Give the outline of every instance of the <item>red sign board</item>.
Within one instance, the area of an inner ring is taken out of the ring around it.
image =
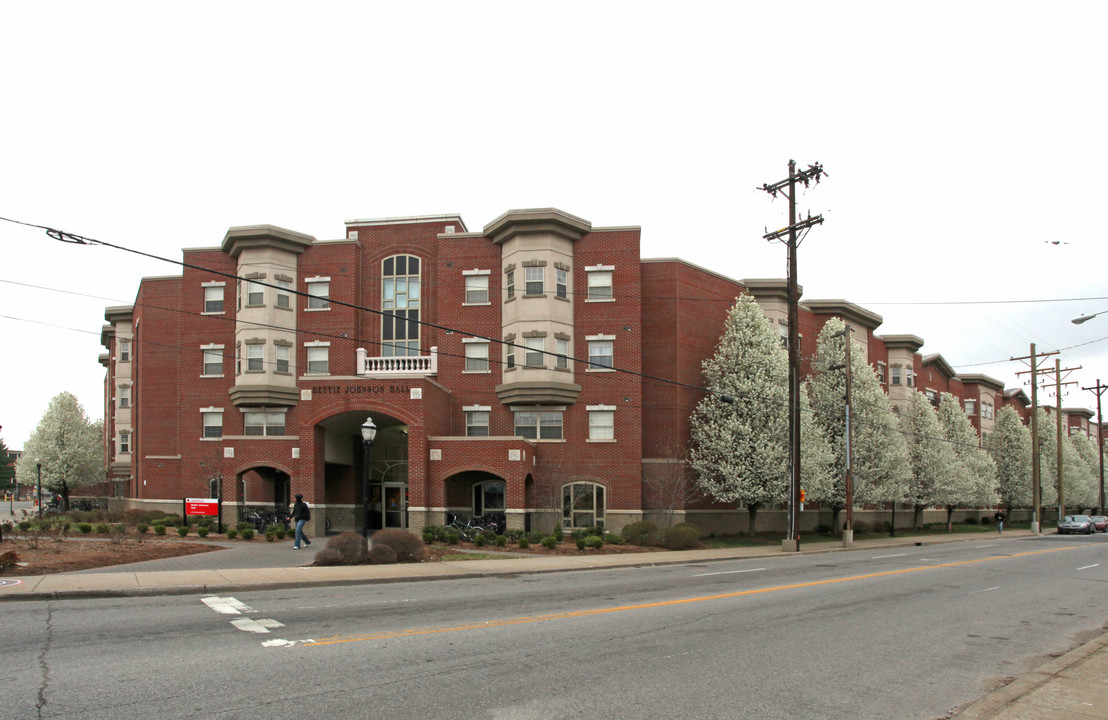
[[[186,515],[207,516],[217,516],[219,512],[218,498],[185,498]]]

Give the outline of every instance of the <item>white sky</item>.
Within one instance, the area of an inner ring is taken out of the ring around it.
[[[786,202],[754,189],[787,176],[787,161],[822,162],[830,177],[800,198],[800,209],[826,215],[800,248],[798,277],[806,299],[845,298],[885,317],[878,334],[915,333],[959,371],[987,374],[1014,388],[1023,381],[1009,357],[1064,347],[1062,367],[1080,367],[1062,405],[1095,409],[1095,394],[1080,389],[1108,379],[1108,314],[1077,327],[1070,318],[1108,309],[1108,247],[1099,210],[1108,194],[1103,29],[1108,23],[1104,2],[765,3],[521,2],[120,3],[50,2],[0,4],[0,62],[4,101],[0,115],[0,214],[180,260],[180,248],[218,245],[229,226],[270,223],[326,239],[342,238],[346,219],[459,212],[472,231],[509,209],[554,206],[602,226],[640,225],[643,257],[677,256],[737,279],[785,276],[785,249],[760,237],[785,224]],[[102,416],[101,324],[105,305],[131,304],[141,276],[179,274],[174,266],[108,249],[61,244],[32,229],[0,221],[1,426],[8,447],[20,449],[55,394],[73,391],[94,419]],[[1066,301],[942,306],[917,303],[1062,299]]]

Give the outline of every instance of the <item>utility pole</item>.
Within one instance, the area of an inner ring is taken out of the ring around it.
[[[1054,372],[1056,404],[1056,451],[1057,455],[1056,462],[1056,476],[1058,495],[1058,517],[1059,523],[1065,514],[1064,487],[1063,448],[1062,397],[1062,387],[1066,385],[1076,385],[1074,381],[1063,382],[1063,373],[1069,373],[1082,368],[1080,367],[1061,369],[1060,360],[1056,358],[1054,371],[1044,370],[1044,374]]]
[[[1105,510],[1104,464],[1103,456],[1104,452],[1103,445],[1101,396],[1108,386],[1103,385],[1098,378],[1097,383],[1095,387],[1085,387],[1081,389],[1095,392],[1097,396],[1097,434],[1096,443],[1098,452],[1099,468],[1099,497],[1098,512],[1103,514]]]
[[[1057,351],[1040,355],[1036,354],[1036,343],[1030,343],[1030,356],[1010,359],[1024,361],[1029,359],[1030,371],[1016,372],[1017,376],[1030,373],[1032,407],[1031,420],[1032,450],[1032,498],[1033,512],[1031,524],[1031,532],[1038,535],[1041,531],[1041,498],[1040,455],[1038,435],[1038,406],[1037,391],[1038,387],[1039,359],[1058,354]]]
[[[834,334],[833,337],[845,337],[845,364],[841,366],[830,366],[830,370],[845,368],[845,458],[846,462],[845,485],[846,523],[843,533],[843,547],[853,547],[853,486],[852,463],[852,425],[851,421],[852,401],[852,374],[851,351],[852,339],[850,334],[853,330],[847,325],[842,332]]]
[[[810,216],[798,222],[796,218],[796,191],[798,183],[808,188],[813,181],[818,184],[825,173],[820,163],[811,164],[806,170],[797,171],[795,160],[790,160],[788,164],[789,174],[787,178],[772,184],[765,184],[760,188],[775,198],[778,193],[785,195],[789,203],[789,223],[787,227],[763,234],[763,238],[769,241],[779,241],[787,236],[788,262],[787,291],[788,317],[789,405],[789,444],[790,448],[789,471],[789,512],[787,536],[782,548],[787,551],[799,551],[798,512],[800,501],[800,482],[801,468],[800,445],[800,381],[799,314],[799,298],[796,251],[798,246],[798,231],[807,231],[824,221],[822,215]]]

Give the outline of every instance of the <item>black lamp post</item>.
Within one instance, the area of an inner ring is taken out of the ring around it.
[[[36,460],[37,476],[37,491],[36,502],[38,510],[38,517],[42,518],[41,495],[41,462]]]
[[[363,466],[363,509],[364,513],[363,530],[363,536],[368,538],[370,521],[370,496],[369,492],[370,478],[369,464],[371,446],[376,434],[377,429],[371,417],[365,420],[361,427],[364,451]]]

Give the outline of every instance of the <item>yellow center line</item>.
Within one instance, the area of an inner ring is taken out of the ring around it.
[[[530,616],[511,619],[495,620],[465,625],[434,628],[424,628],[360,636],[342,637],[304,642],[301,646],[317,646],[406,637],[491,628],[531,623],[593,616],[612,613],[680,605],[748,596],[795,589],[842,583],[973,564],[1056,552],[1077,548],[1082,546],[1064,546],[1064,547],[1013,554],[879,572],[840,578],[821,580],[666,601],[573,611],[539,616]]]

